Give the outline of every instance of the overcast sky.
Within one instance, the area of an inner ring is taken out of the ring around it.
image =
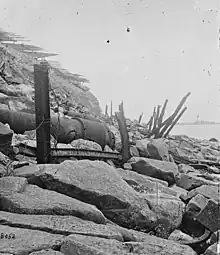
[[[102,109],[113,100],[114,110],[116,110],[120,101],[124,100],[125,113],[128,117],[137,118],[143,110],[146,121],[150,116],[155,104],[163,104],[166,98],[169,100],[167,114],[171,113],[184,95],[188,92],[192,93],[187,102],[188,109],[181,121],[194,121],[199,113],[200,119],[220,121],[220,72],[219,39],[218,31],[220,24],[218,0],[129,0],[12,0],[0,0],[0,25],[4,30],[17,33],[26,37],[34,44],[42,47],[48,51],[60,54],[57,58],[63,67],[73,72],[82,74],[91,81],[89,86],[98,99]]]

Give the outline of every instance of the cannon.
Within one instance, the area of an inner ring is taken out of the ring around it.
[[[60,143],[69,143],[74,140],[79,139],[83,139],[93,141],[101,145],[103,149],[107,144],[111,149],[115,149],[115,137],[113,133],[109,129],[105,123],[97,122],[92,120],[75,117],[72,118],[60,117],[57,115],[50,118],[51,126],[50,131],[52,136]],[[8,123],[11,129],[16,133],[22,134],[26,131],[28,131],[36,129],[35,119],[35,115],[30,113],[20,112],[11,111],[6,109],[0,109],[0,121],[4,124]]]

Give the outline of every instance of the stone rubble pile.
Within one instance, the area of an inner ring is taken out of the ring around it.
[[[93,161],[70,158],[58,164],[37,164],[36,158],[26,156],[18,154],[16,145],[21,142],[36,147],[36,131],[27,131],[23,134],[16,134],[11,130],[9,125],[0,123],[0,255],[21,255],[25,254],[42,255],[113,255],[141,254],[176,255],[217,254],[217,232],[220,220],[218,211],[220,174],[220,155],[219,144],[217,140],[203,141],[185,136],[170,136],[166,138],[153,139],[148,138],[149,132],[144,124],[126,119],[130,145],[131,158],[121,167],[115,167],[114,162]],[[72,113],[72,117],[79,117],[90,116],[106,123],[111,131],[115,136],[115,150],[121,153],[122,145],[118,124],[115,118],[107,119],[101,113],[98,101],[86,87],[76,82],[76,76],[65,73],[57,67],[50,65],[50,81],[51,85],[50,98],[51,115],[56,114],[63,116]],[[33,66],[37,61],[30,55],[0,43],[0,107],[15,111],[21,111],[34,113],[34,83]],[[58,144],[52,136],[50,145],[59,148],[70,148],[89,149],[101,151],[100,145],[94,142],[81,139],[73,141],[69,144]],[[104,151],[113,151],[106,146]]]
[[[220,218],[218,208],[219,199],[218,186],[220,179],[220,175],[218,167],[206,166],[197,164],[195,168],[188,164],[174,162],[172,155],[176,155],[185,159],[205,160],[208,156],[216,154],[214,160],[217,164],[220,152],[218,142],[208,141],[202,141],[184,136],[170,137],[166,139],[149,139],[140,134],[139,139],[135,138],[131,150],[134,154],[121,169],[102,161],[78,160],[66,160],[58,164],[36,164],[35,160],[15,153],[14,159],[5,155],[3,149],[0,155],[0,233],[1,237],[0,248],[0,254],[162,254],[215,254],[217,243],[217,231],[219,227]],[[28,131],[22,135],[14,134],[8,125],[0,125],[1,140],[11,145],[12,151],[16,151],[14,146],[21,141],[37,144],[35,131]],[[78,139],[67,145],[57,143],[57,147],[82,148],[101,150],[100,146],[94,142]],[[208,229],[209,235],[203,240],[205,234]],[[133,132],[135,125],[128,131]],[[56,142],[51,137],[51,143]]]

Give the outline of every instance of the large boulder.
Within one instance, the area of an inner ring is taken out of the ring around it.
[[[202,185],[202,186],[192,190],[188,192],[186,199],[186,201],[188,201],[192,198],[199,194],[200,194],[206,198],[215,200],[217,203],[219,200],[219,193],[218,186],[212,186],[206,185]]]
[[[176,185],[184,189],[189,191],[196,188],[201,186],[204,185],[214,186],[218,186],[219,182],[219,180],[218,179],[208,175],[202,175],[191,172],[187,174],[184,174],[182,173],[176,176]]]
[[[171,232],[178,228],[181,224],[185,208],[185,204],[178,198],[173,196],[167,195],[159,192],[155,194],[144,194],[145,198],[146,196],[149,202],[149,205],[152,211],[155,212],[158,217],[158,219],[157,223],[151,233],[157,236],[164,238],[168,238]]]
[[[0,220],[1,224],[8,225],[12,227],[19,226],[23,228],[44,231],[56,234],[68,235],[73,234],[79,234],[99,237],[109,239],[114,239],[120,241],[128,240],[128,236],[130,236],[130,241],[134,241],[136,240],[133,236],[129,231],[118,226],[115,226],[111,224],[97,224],[91,221],[87,221],[73,216],[49,215],[29,215],[13,213],[6,212],[0,211]]]
[[[0,232],[3,234],[4,238],[1,238],[0,247],[0,254],[5,253],[18,255],[21,254],[29,254],[32,252],[37,251],[43,249],[49,249],[49,248],[58,250],[57,249],[60,247],[64,240],[64,236],[62,235],[57,234],[53,234],[42,231],[11,227],[2,225],[0,227]]]
[[[144,176],[133,171],[118,169],[117,170],[117,171],[127,183],[139,192],[145,192],[151,194],[155,194],[158,192],[166,194],[173,196],[177,196],[177,193],[171,189],[167,187],[167,182],[150,177],[146,176]]]
[[[204,195],[198,194],[192,198],[189,202],[186,207],[186,212],[192,211],[190,212],[196,213],[200,212],[206,205],[208,203],[208,199],[203,196]]]
[[[68,160],[58,165],[47,165],[41,166],[41,171],[36,171],[36,175],[33,173],[31,177],[27,169],[28,179],[29,183],[43,183],[44,187],[48,189],[53,190],[71,197],[96,206],[100,210],[102,211],[105,216],[121,226],[132,228],[136,227],[139,228],[148,229],[155,225],[157,218],[156,214],[151,211],[148,206],[148,202],[146,198],[144,198],[124,181],[115,168],[108,165],[108,164],[101,161],[91,161],[87,160],[73,161]],[[20,176],[26,176],[24,170]]]
[[[137,162],[132,163],[132,170],[140,174],[146,175],[152,177],[160,179],[168,182],[169,185],[171,185],[175,184],[175,177],[178,173],[178,168],[176,164],[171,162],[168,162],[157,160],[145,158],[138,158],[134,160]]]
[[[146,138],[144,139],[138,140],[136,141],[136,145],[135,145],[138,150],[141,157],[149,157],[150,155],[148,149],[148,145],[151,141],[153,139]]]
[[[159,138],[161,139],[152,139],[150,143],[147,144],[147,148],[149,155],[149,157],[154,159],[166,161],[169,161],[169,154],[168,149],[166,145],[163,141],[163,139]]]
[[[152,177],[136,173],[137,172],[132,171],[132,168],[124,169],[120,168],[116,168],[117,172],[121,175],[123,179],[127,181],[128,180],[133,180],[139,182],[141,184],[148,184],[149,180],[150,181],[154,183],[158,183],[166,187],[168,187],[168,183],[165,181]],[[130,165],[130,163],[126,163],[123,165],[128,164]]]
[[[24,178],[14,177],[4,177],[0,179],[2,185],[0,189],[0,209],[5,211],[17,213],[32,214],[44,214],[71,215],[76,216],[80,218],[93,221],[97,223],[104,223],[107,221],[103,215],[95,206],[82,202],[78,200],[53,191],[40,188],[38,186],[34,185],[25,184]],[[11,184],[13,188],[11,191],[7,184]]]
[[[157,214],[158,220],[152,233],[158,236],[167,238],[170,232],[180,226],[182,219],[184,208],[185,207],[181,200],[177,198],[177,192],[163,185],[163,181],[155,179],[150,177],[141,175],[136,173],[132,171],[128,171],[120,169],[117,170],[124,180],[143,196],[147,198],[151,210]]]
[[[63,255],[63,253],[61,253],[61,252],[50,249],[41,249],[43,250],[32,252],[31,251],[30,255]]]
[[[77,254],[106,255],[110,254],[121,255],[126,255],[130,254],[137,255],[144,255],[149,254],[154,255],[197,255],[190,247],[185,245],[181,245],[175,242],[162,239],[152,236],[146,235],[144,242],[125,242],[123,243],[116,240],[109,240],[101,238],[95,237],[88,237],[81,235],[69,235],[65,240],[61,247],[61,252],[65,254]]]

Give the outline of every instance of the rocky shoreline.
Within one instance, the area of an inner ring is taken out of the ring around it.
[[[21,142],[25,144],[36,144],[36,130],[27,131],[23,134],[15,134],[9,125],[0,123],[0,255],[10,255],[59,255],[114,255],[141,254],[176,255],[217,254],[217,232],[220,220],[218,211],[220,174],[220,144],[215,139],[204,141],[183,136],[170,136],[156,139],[148,138],[149,133],[146,125],[142,125],[137,121],[126,119],[129,141],[131,158],[119,167],[114,161],[80,160],[72,157],[55,164],[37,164],[36,158],[20,155],[16,146]],[[80,76],[68,74],[50,63],[50,80],[51,84],[50,99],[51,116],[58,115],[62,118],[69,112],[77,113],[81,119],[88,116],[106,124],[115,137],[115,151],[121,153],[122,145],[118,124],[114,118],[109,119],[102,115],[98,101],[83,83],[87,81]],[[6,45],[0,42],[0,108],[19,112],[34,113],[34,83],[33,66],[37,61],[31,54],[14,48],[20,44]],[[68,144],[60,144],[51,136],[51,147],[87,149],[101,151],[100,144],[82,139],[74,140]],[[153,119],[162,121],[159,115],[159,105],[152,117],[151,126]],[[104,151],[113,151],[106,145]],[[181,102],[183,105],[188,93]],[[172,120],[179,111],[175,111]],[[160,113],[163,118],[164,109]]]
[[[0,204],[0,254],[162,254],[217,254],[217,232],[220,213],[216,210],[219,200],[218,186],[220,181],[220,171],[218,167],[197,163],[201,161],[214,162],[217,166],[220,159],[219,142],[202,141],[184,136],[169,137],[165,139],[155,139],[143,138],[140,130],[134,131],[135,125],[128,125],[130,139],[134,142],[131,148],[132,156],[122,168],[115,167],[113,162],[109,162],[73,159],[64,161],[59,164],[43,164],[37,165],[34,159],[19,155],[13,160],[1,153]],[[1,125],[1,136],[11,140],[12,147],[22,140],[35,140],[34,131],[29,131],[22,135],[14,134],[7,125]],[[68,146],[101,150],[99,145],[92,142],[79,139]],[[196,165],[191,164],[175,163],[174,157],[184,160],[198,160]],[[120,137],[116,133],[117,147],[120,152]],[[60,144],[60,147],[68,145]]]

